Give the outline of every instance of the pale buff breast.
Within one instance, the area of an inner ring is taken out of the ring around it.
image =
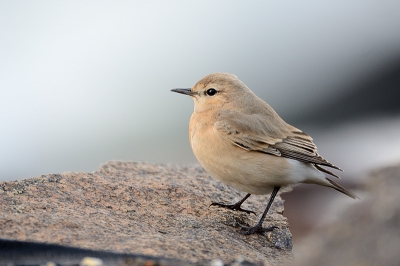
[[[236,146],[231,142],[226,139],[223,139],[213,127],[214,122],[209,119],[209,125],[203,122],[199,122],[199,114],[193,114],[189,126],[189,137],[192,149],[199,162],[208,173],[213,177],[218,179],[223,182],[240,190],[253,194],[267,194],[271,192],[274,186],[289,186],[293,184],[297,184],[302,177],[295,175],[293,167],[294,164],[290,163],[288,159],[276,156],[253,151],[248,151]]]

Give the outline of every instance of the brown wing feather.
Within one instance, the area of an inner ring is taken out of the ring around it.
[[[225,116],[214,124],[214,129],[218,131],[221,136],[229,140],[235,145],[243,149],[250,151],[255,151],[297,160],[302,162],[314,164],[318,170],[337,177],[335,174],[317,165],[321,165],[340,170],[340,168],[332,164],[326,160],[317,153],[317,149],[310,136],[298,129],[287,124],[277,115],[268,123],[260,116],[253,114],[246,115],[242,113],[239,115],[230,112],[229,117]],[[241,116],[241,121],[236,118]]]
[[[312,163],[316,165],[321,165],[330,167],[338,170],[342,170],[340,168],[332,164],[322,157],[317,153],[317,149],[311,138],[307,139],[292,137],[288,137],[281,142],[270,146],[279,150],[283,157],[294,159],[304,162],[308,163]],[[325,169],[320,171],[326,172]],[[329,172],[328,170],[328,174],[332,174]]]
[[[339,176],[328,170],[316,164],[313,165],[318,169],[318,170],[326,173],[333,176],[339,178],[340,180],[340,176]],[[339,170],[341,170],[340,168]]]

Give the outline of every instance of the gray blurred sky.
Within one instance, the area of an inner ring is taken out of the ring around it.
[[[55,172],[74,171],[94,171],[102,163],[112,159],[173,163],[188,163],[195,162],[187,140],[187,124],[193,108],[193,102],[184,96],[171,93],[170,88],[189,87],[206,74],[217,71],[234,73],[256,93],[273,106],[283,118],[320,106],[350,89],[350,85],[400,51],[400,1],[229,1],[0,1],[0,141],[0,180],[21,179]],[[370,140],[380,136],[382,126],[390,129],[391,145],[400,144],[399,119],[380,120],[378,126],[371,130],[370,124],[375,122],[363,121],[356,129],[352,123],[332,129],[311,128],[303,130],[313,136],[323,156],[354,174],[375,162],[375,154],[367,148]],[[377,163],[389,162],[400,159],[400,153],[387,143],[388,152]],[[353,161],[345,157],[351,155],[355,163],[363,161],[352,170]],[[358,132],[366,132],[361,139]],[[343,145],[338,145],[344,138]]]

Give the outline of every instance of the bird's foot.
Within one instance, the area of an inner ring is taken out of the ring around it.
[[[262,227],[262,224],[258,224],[255,226],[251,227],[247,227],[239,225],[241,229],[241,232],[245,235],[249,235],[257,233],[262,233],[272,231],[279,227],[273,226],[272,226],[265,228]]]
[[[212,206],[216,206],[233,210],[245,212],[249,214],[253,213],[255,215],[257,214],[253,211],[248,210],[244,209],[241,208],[241,204],[226,204],[214,202],[212,203],[211,203],[209,207]]]

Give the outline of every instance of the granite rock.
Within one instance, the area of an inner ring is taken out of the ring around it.
[[[184,260],[192,263],[219,259],[224,262],[230,262],[240,257],[250,262],[266,265],[283,265],[292,259],[292,240],[287,221],[283,214],[283,201],[279,196],[275,199],[263,226],[277,226],[274,230],[263,234],[241,235],[239,225],[254,225],[258,220],[268,201],[268,196],[252,196],[244,203],[243,207],[257,212],[258,216],[209,206],[213,202],[235,202],[245,195],[213,179],[199,166],[185,166],[113,161],[102,165],[95,173],[73,173],[51,174],[25,180],[0,183],[0,238],[12,240],[32,241],[105,251],[129,253]]]

